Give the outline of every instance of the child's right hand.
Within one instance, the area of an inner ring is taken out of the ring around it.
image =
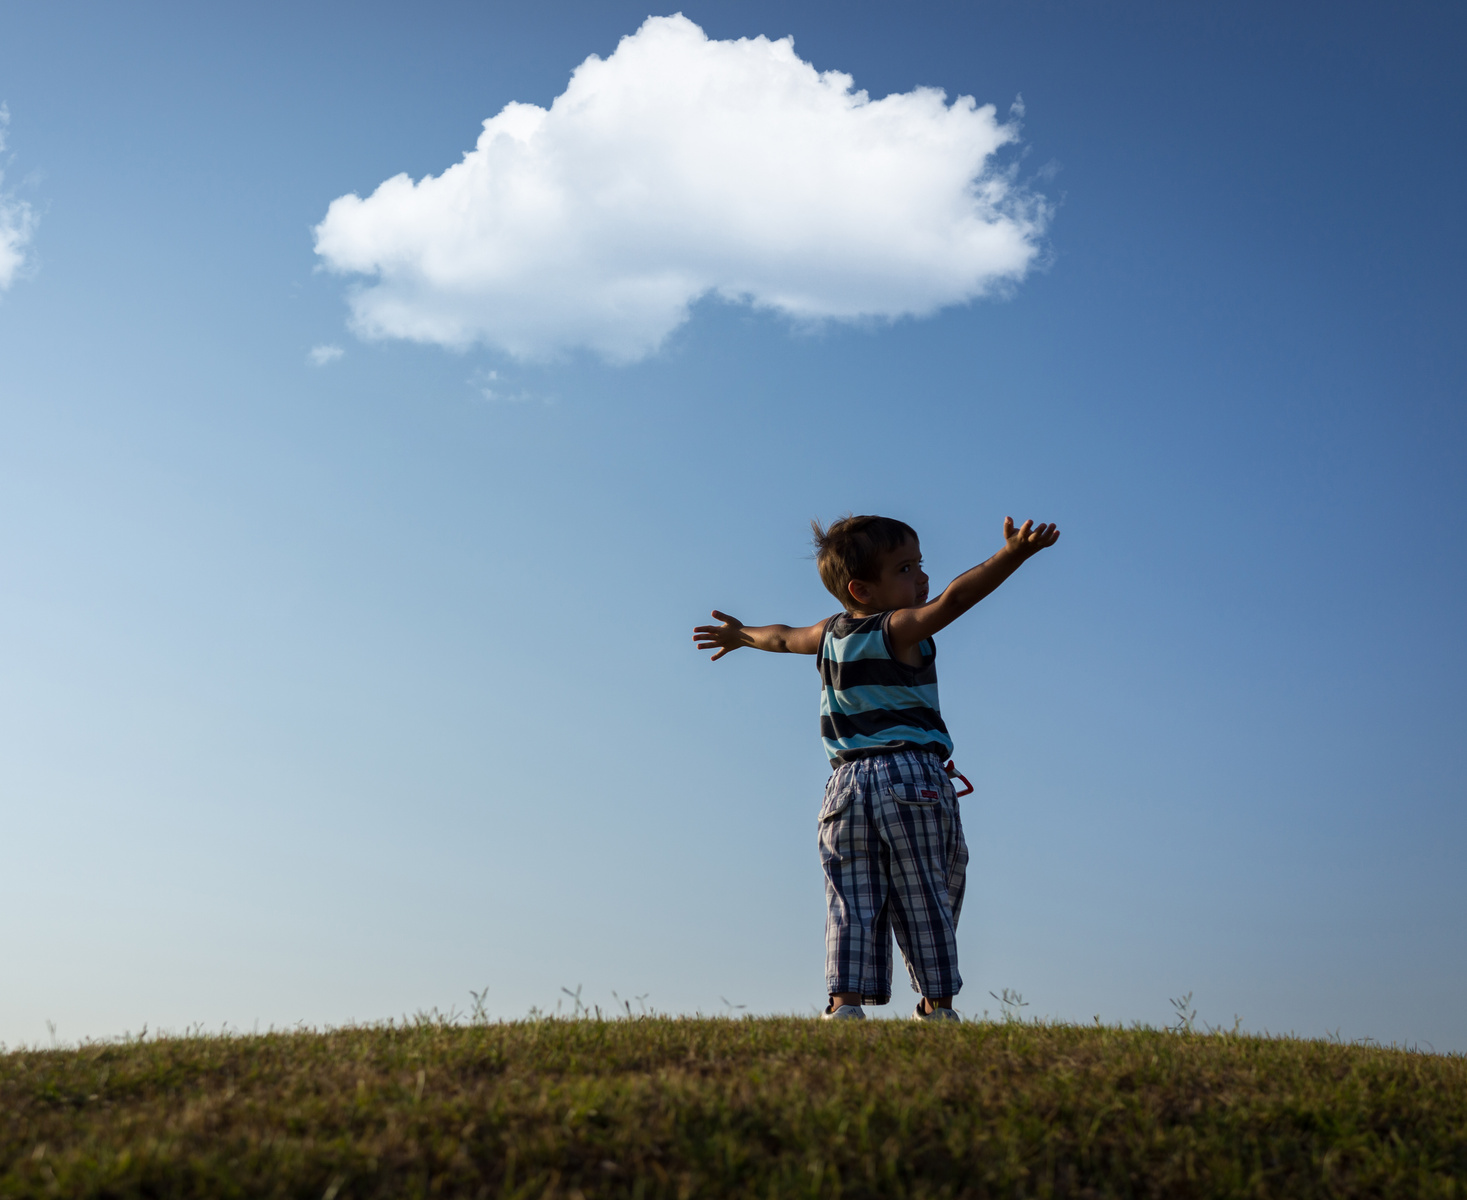
[[[751,644],[744,632],[744,627],[738,619],[714,609],[710,615],[724,623],[718,626],[711,625],[695,627],[693,634],[697,649],[706,650],[717,648],[717,653],[713,654],[710,661],[715,661],[731,651]]]
[[[1003,532],[1007,550],[1021,558],[1025,559],[1054,544],[1059,539],[1059,530],[1055,524],[1041,524],[1036,527],[1031,520],[1026,520],[1021,528],[1016,531],[1012,517],[1005,516],[1003,526]]]

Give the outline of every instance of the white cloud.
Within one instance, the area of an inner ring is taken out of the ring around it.
[[[37,219],[29,204],[14,197],[13,193],[3,190],[4,171],[0,171],[0,291],[7,290],[26,265],[26,250],[33,235]],[[7,105],[0,104],[0,152],[4,152],[10,116]]]
[[[608,58],[588,57],[549,109],[513,102],[485,123],[475,148],[438,176],[389,178],[365,199],[350,194],[334,200],[315,232],[317,253],[331,270],[375,277],[351,292],[352,326],[364,338],[403,338],[461,348],[479,341],[525,359],[583,346],[622,362],[645,357],[687,318],[691,303],[710,293],[805,320],[916,317],[989,293],[1022,278],[1035,261],[1048,211],[1042,198],[1023,191],[993,157],[1017,136],[1016,125],[999,123],[993,107],[926,87],[872,101],[842,72],[820,73],[796,56],[792,39],[709,40],[696,24],[680,16],[650,18]]]
[[[343,357],[344,351],[340,346],[327,344],[313,346],[308,353],[309,362],[318,367],[326,365]]]
[[[470,385],[476,389],[484,400],[494,403],[522,403],[537,402],[548,406],[553,403],[552,398],[535,394],[526,389],[511,387],[507,381],[501,379],[499,372],[494,370],[475,371],[468,381]]]

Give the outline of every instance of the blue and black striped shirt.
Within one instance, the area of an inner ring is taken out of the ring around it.
[[[952,741],[940,714],[935,666],[935,642],[929,638],[919,645],[923,664],[916,668],[898,660],[892,652],[887,629],[892,612],[861,617],[838,613],[826,623],[817,660],[823,686],[821,706],[821,736],[832,765],[901,750],[927,751],[946,761],[952,751]]]

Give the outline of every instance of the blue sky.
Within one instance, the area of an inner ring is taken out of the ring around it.
[[[1004,514],[1059,522],[1065,538],[939,639],[944,714],[976,792],[963,811],[973,859],[961,934],[967,1012],[997,1009],[988,992],[1018,989],[1036,1016],[1163,1024],[1184,992],[1210,1023],[1467,1050],[1464,693],[1464,165],[1467,20],[1457,4],[685,4],[710,39],[793,36],[795,55],[880,97],[926,85],[1023,113],[1021,138],[999,156],[1050,214],[1032,264],[1000,294],[913,317],[810,321],[712,294],[635,362],[571,345],[528,359],[484,340],[466,349],[353,333],[349,303],[362,278],[323,270],[313,233],[338,197],[449,169],[508,102],[549,106],[589,54],[607,59],[649,13],[621,3],[251,6],[61,4],[9,8],[0,45],[4,213],[30,215],[22,261],[0,296],[0,802],[8,867],[0,876],[0,1039],[10,1044],[167,1028],[338,1023],[456,1005],[487,985],[490,1012],[516,1017],[579,986],[593,1003],[640,995],[661,1011],[812,1011],[822,1002],[822,889],[813,835],[824,776],[812,660],[742,653],[710,666],[688,637],[713,606],[750,621],[812,622],[833,610],[807,556],[809,518],[883,511],[917,527],[935,584],[993,553]]]

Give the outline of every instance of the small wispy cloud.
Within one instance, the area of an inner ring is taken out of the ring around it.
[[[13,192],[3,189],[4,173],[0,169],[0,291],[6,290],[24,271],[27,265],[27,249],[31,243],[38,220],[32,208],[27,202],[17,199]],[[8,107],[0,103],[0,154],[5,150],[10,117]]]
[[[536,395],[528,390],[511,384],[502,378],[497,370],[478,370],[473,373],[468,381],[484,400],[494,403],[539,403],[550,406],[554,401],[549,397]]]
[[[819,70],[796,55],[792,38],[710,39],[691,19],[651,17],[608,57],[585,59],[549,108],[513,102],[485,122],[476,146],[436,177],[394,176],[364,199],[352,193],[333,200],[315,232],[315,250],[327,269],[371,278],[350,293],[353,329],[366,338],[400,338],[458,348],[483,343],[524,361],[583,347],[620,362],[653,354],[704,295],[775,311],[799,322],[921,316],[1011,287],[1037,263],[1050,208],[995,156],[1018,139],[1022,100],[1001,121],[994,106],[925,86],[873,100],[846,73]]]
[[[312,365],[322,367],[343,357],[344,351],[342,347],[332,344],[313,345],[308,354],[308,358]]]

